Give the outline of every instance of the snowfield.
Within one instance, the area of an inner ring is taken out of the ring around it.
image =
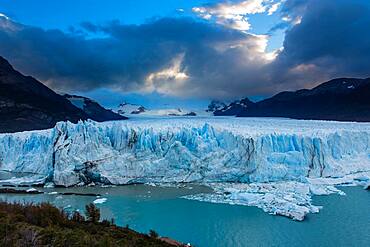
[[[0,184],[54,184],[60,186],[70,186],[92,184],[167,183],[190,182],[207,184],[215,189],[215,193],[189,196],[186,198],[215,202],[257,206],[270,213],[288,216],[301,221],[307,213],[318,212],[320,208],[311,204],[311,195],[318,194],[342,193],[334,185],[366,185],[370,179],[370,123],[349,123],[337,122],[258,118],[206,117],[177,117],[145,118],[141,117],[126,121],[99,123],[88,121],[75,124],[63,122],[57,124],[54,129],[0,135],[0,170],[19,175],[11,178],[0,180]]]

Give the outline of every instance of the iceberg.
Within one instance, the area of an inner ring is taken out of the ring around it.
[[[107,198],[100,198],[96,199],[92,202],[95,204],[101,204],[106,202],[107,200]]]
[[[314,206],[311,199],[312,195],[327,195],[334,194],[345,195],[344,192],[335,187],[335,185],[356,185],[361,186],[364,184],[357,180],[357,176],[370,175],[370,172],[362,172],[353,174],[340,178],[328,179],[324,178],[318,179],[308,179],[304,181],[284,181],[264,183],[218,183],[208,184],[214,189],[214,193],[208,194],[201,194],[182,196],[186,199],[217,203],[225,203],[237,205],[255,206],[272,215],[280,215],[288,217],[298,221],[302,221],[308,213],[318,213],[322,206]],[[367,188],[365,184],[365,189]]]
[[[0,134],[0,170],[14,174],[25,174],[16,178],[0,180],[0,184],[30,185],[35,184],[51,184],[68,187],[79,185],[98,184],[113,185],[139,183],[194,183],[223,184],[220,188],[216,186],[214,196],[216,201],[225,201],[248,205],[260,205],[265,211],[300,219],[294,212],[304,212],[300,215],[318,211],[318,208],[310,204],[310,194],[338,193],[332,185],[360,182],[355,179],[361,177],[364,186],[370,176],[370,123],[348,123],[329,121],[316,121],[260,118],[200,117],[196,118],[166,117],[100,123],[89,121],[81,121],[75,125],[69,122],[60,122],[53,129],[9,134]],[[272,185],[277,185],[264,194],[250,189],[253,184],[264,187]],[[226,195],[222,188],[232,187],[225,184],[240,184],[242,189]],[[300,198],[295,198],[295,191],[299,191]],[[351,176],[350,182],[344,178]],[[280,195],[279,191],[287,192]]]

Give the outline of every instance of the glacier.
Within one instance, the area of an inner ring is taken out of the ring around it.
[[[117,185],[137,183],[196,183],[209,184],[216,192],[212,194],[188,196],[192,199],[257,206],[270,213],[284,215],[301,221],[307,213],[318,212],[320,208],[311,204],[311,195],[320,194],[341,193],[333,186],[343,184],[365,184],[369,182],[370,172],[370,123],[364,123],[258,118],[204,117],[191,118],[181,117],[143,118],[112,122],[98,123],[89,120],[75,124],[68,122],[60,122],[53,129],[6,134],[0,134],[0,172],[17,174],[15,177],[0,179],[0,184],[26,185],[43,184],[52,184],[56,186],[70,186],[94,184],[109,184]]]

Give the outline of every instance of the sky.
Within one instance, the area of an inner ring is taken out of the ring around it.
[[[93,98],[109,108],[113,108],[123,101],[140,104],[150,108],[175,107],[194,108],[205,107],[210,100],[215,99],[226,101],[246,97],[257,100],[284,90],[293,90],[312,87],[326,80],[338,77],[370,77],[370,1],[366,0],[172,0],[153,1],[149,0],[67,0],[61,1],[39,0],[0,0],[0,55],[9,60],[13,66],[24,74],[33,76],[58,92],[78,94]]]

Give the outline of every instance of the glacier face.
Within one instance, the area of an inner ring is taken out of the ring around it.
[[[337,177],[357,172],[370,170],[370,124],[342,123],[336,122],[260,119],[238,119],[232,118],[214,119],[210,118],[186,119],[176,119],[154,119],[126,122],[97,123],[90,121],[74,124],[63,122],[59,123],[52,130],[26,132],[0,135],[0,169],[13,172],[27,173],[62,186],[71,186],[84,182],[97,182],[115,184],[150,182],[266,182],[286,180],[301,180],[307,177]]]
[[[289,181],[308,184],[310,179],[321,178],[336,178],[358,173],[370,171],[370,124],[362,123],[352,123],[256,118],[175,118],[159,118],[99,123],[88,121],[75,124],[64,122],[58,123],[53,129],[0,135],[0,170],[25,175],[20,177],[0,181],[3,184],[16,184],[53,183],[59,186],[70,186],[93,183],[112,184],[189,182],[212,183],[257,183]],[[308,207],[308,212],[313,212],[317,209]],[[241,201],[234,196],[234,201]],[[232,200],[229,195],[226,200]]]

